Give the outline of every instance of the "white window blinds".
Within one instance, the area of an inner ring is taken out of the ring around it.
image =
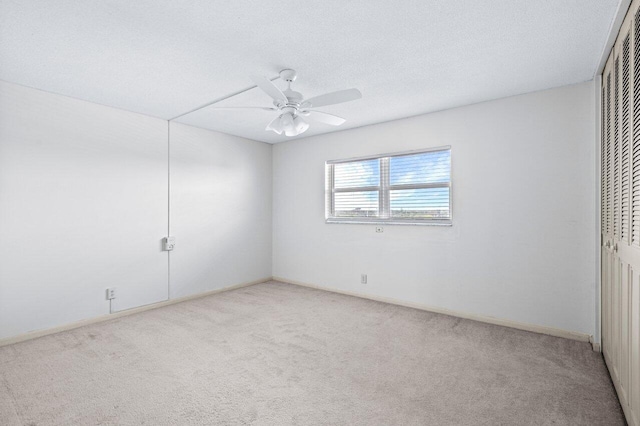
[[[326,218],[328,223],[368,223],[373,222],[417,224],[451,224],[451,152],[449,147],[425,151],[383,155],[371,158],[330,161],[326,163]]]

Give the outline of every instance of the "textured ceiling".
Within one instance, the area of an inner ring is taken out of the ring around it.
[[[589,80],[594,77],[619,0],[478,0],[446,1],[437,0],[371,1],[242,1],[108,0],[48,1],[0,0],[0,79],[101,104],[168,119],[253,85],[249,75],[260,74],[273,79],[281,68],[295,68],[299,77],[293,88],[307,97],[356,86],[364,94],[361,100],[320,109],[348,119],[341,128],[314,123],[303,137]],[[263,129],[275,114],[267,111],[217,111],[209,107],[176,121],[270,143],[290,139]],[[243,105],[271,106],[270,99],[257,88],[216,104],[220,106]]]

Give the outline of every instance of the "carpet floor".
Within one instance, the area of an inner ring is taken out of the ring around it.
[[[225,424],[294,425],[625,425],[624,418],[601,355],[592,351],[588,344],[276,282],[268,282],[189,301],[0,348],[0,425],[210,425]]]

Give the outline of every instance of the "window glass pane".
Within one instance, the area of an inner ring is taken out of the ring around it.
[[[449,188],[427,188],[429,189],[390,190],[390,205],[392,218],[411,219],[450,219],[449,200]]]
[[[370,218],[390,223],[396,222],[423,224],[431,221],[450,225],[451,215],[450,207],[451,155],[449,148],[439,148],[435,151],[389,155],[382,155],[378,158],[335,163],[329,162],[330,166],[326,168],[329,185],[327,195],[326,213],[328,222],[333,218],[339,218],[341,222],[358,221],[358,219]]]
[[[450,182],[450,150],[438,151],[394,157],[390,157],[390,185],[413,184],[436,183]]]
[[[378,191],[362,191],[360,192],[349,192],[335,193],[335,217],[378,217]]]
[[[335,188],[348,188],[372,186],[379,186],[380,178],[380,168],[378,159],[372,159],[374,160],[357,161],[345,163],[338,163],[334,165],[334,170]]]

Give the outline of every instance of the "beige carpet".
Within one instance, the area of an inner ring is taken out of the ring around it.
[[[205,425],[228,424],[286,425],[614,425],[625,423],[601,357],[586,344],[275,282],[270,282],[219,294],[6,347],[0,348],[0,425]]]

